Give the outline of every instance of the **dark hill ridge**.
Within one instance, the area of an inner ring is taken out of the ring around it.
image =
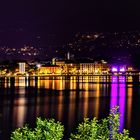
[[[115,62],[130,63],[135,63],[136,65],[140,65],[139,64],[138,60],[140,59],[140,32],[138,31],[131,31],[127,32],[102,32],[80,33],[76,33],[75,35],[71,35],[71,37],[65,37],[64,41],[60,43],[57,43],[59,37],[56,35],[51,36],[41,37],[43,36],[38,36],[37,43],[35,39],[33,43],[27,43],[27,45],[25,45],[26,43],[26,39],[24,40],[25,44],[21,44],[18,48],[13,46],[13,45],[6,46],[3,44],[0,48],[0,58],[13,59],[22,59],[22,58],[26,59],[45,58],[43,59],[55,57],[62,58],[66,57],[66,53],[69,51],[72,56],[72,58],[84,58],[86,57],[94,59],[104,59],[110,62],[111,63]],[[51,38],[46,42],[47,38]],[[70,40],[72,41],[67,41],[65,40]],[[33,45],[33,44],[37,44],[38,45]],[[3,40],[3,38],[0,39]],[[69,43],[64,43],[67,42]]]
[[[79,33],[75,35],[74,39],[70,43],[65,46],[66,49],[75,55],[75,57],[81,57],[100,58],[104,58],[111,62],[118,61],[124,61],[125,63],[129,62],[127,63],[133,62],[133,59],[140,54],[140,32],[136,31],[132,31],[134,32],[119,32],[101,33]]]

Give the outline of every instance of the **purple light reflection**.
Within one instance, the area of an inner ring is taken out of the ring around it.
[[[118,83],[115,82],[114,84],[114,78],[116,82],[117,77],[116,76],[112,76],[112,80],[111,89],[111,96],[110,109],[116,106],[117,104],[118,90]]]
[[[120,84],[121,83],[125,83],[126,81],[125,82],[125,77],[124,76],[120,76],[119,79]]]
[[[116,76],[112,76],[112,83],[118,83],[118,77]]]
[[[120,117],[120,131],[122,131],[124,126],[125,110],[125,95],[126,97],[125,88],[125,83],[123,83],[119,85],[119,111],[121,116]]]
[[[118,82],[116,83],[115,81],[115,84],[112,80],[111,89],[111,98],[110,105],[110,109],[116,106],[119,106],[120,120],[120,131],[122,131],[124,127],[125,110],[126,91],[125,90],[126,84],[125,82],[120,84]],[[119,78],[124,79],[125,79],[125,76],[122,76]],[[116,76],[113,76],[112,79],[116,79]]]

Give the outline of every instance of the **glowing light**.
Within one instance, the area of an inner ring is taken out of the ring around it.
[[[95,73],[98,73],[98,70],[95,70]]]
[[[112,70],[112,72],[117,72],[118,71],[117,67],[113,67]]]
[[[120,72],[125,72],[125,68],[123,66],[121,69],[120,67]]]
[[[128,67],[128,71],[132,71],[134,69],[132,67]]]
[[[42,66],[39,64],[37,64],[37,68],[40,68]]]

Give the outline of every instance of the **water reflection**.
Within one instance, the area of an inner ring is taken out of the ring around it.
[[[126,125],[128,129],[129,128],[130,130],[131,126],[132,114],[132,95],[133,93],[132,84],[128,84],[127,87],[128,85],[127,92],[127,121]]]
[[[63,79],[62,78],[58,80],[59,79],[51,79],[53,80],[45,79],[41,79],[39,76],[38,81],[38,88],[42,88],[56,90],[64,90],[65,88],[65,84]]]
[[[125,102],[126,96],[125,98],[126,94],[126,90],[125,92],[126,89],[125,76],[119,76],[121,77],[115,76],[112,77],[111,90],[111,96],[110,109],[116,106],[119,106],[119,111],[121,115],[120,118],[120,130],[122,131],[124,127],[125,110]]]
[[[27,112],[26,99],[24,98],[19,98],[21,99],[14,100],[13,115],[14,120],[13,121],[13,125],[17,127],[23,126],[25,121],[25,118],[27,114],[25,113]]]
[[[139,117],[134,117],[132,108],[133,104],[134,97],[138,98],[140,89],[133,81],[138,79],[136,77],[114,76],[110,77],[104,76],[82,76],[79,77],[75,76],[72,77],[56,77],[28,77],[8,78],[4,78],[0,79],[0,106],[1,110],[0,115],[0,128],[2,132],[0,136],[8,139],[11,130],[24,125],[22,124],[28,123],[32,126],[36,125],[35,124],[35,117],[39,116],[47,118],[54,118],[60,121],[65,125],[66,131],[65,130],[66,135],[65,139],[67,139],[69,133],[73,131],[77,124],[82,121],[85,116],[91,118],[96,117],[99,119],[106,117],[109,113],[109,110],[113,107],[117,105],[119,106],[119,111],[121,115],[120,121],[121,123],[120,129],[127,128],[132,129],[135,125],[132,120],[136,119]],[[139,100],[135,100],[135,107],[138,101]],[[133,95],[135,91],[135,97]],[[9,122],[12,125],[8,125]]]

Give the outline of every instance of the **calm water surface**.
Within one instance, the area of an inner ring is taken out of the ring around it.
[[[84,117],[88,117],[91,118],[96,117],[100,119],[108,116],[110,109],[116,105],[120,106],[119,111],[121,114],[120,122],[121,124],[120,128],[121,130],[125,128],[131,131],[130,135],[140,140],[140,89],[139,76],[131,76],[127,77],[123,76],[114,76],[110,77],[102,76],[93,76],[91,77],[86,76],[82,77],[68,77],[67,79],[64,77],[56,77],[58,78],[50,77],[41,77],[37,78],[33,77],[5,78],[0,78],[0,140],[9,140],[10,134],[15,128],[22,127],[25,123],[29,123],[31,127],[35,127],[35,119],[40,116],[44,118],[54,118],[62,122],[65,127],[65,135],[64,139],[68,138],[70,133],[75,131],[76,126],[81,122],[82,122]]]

